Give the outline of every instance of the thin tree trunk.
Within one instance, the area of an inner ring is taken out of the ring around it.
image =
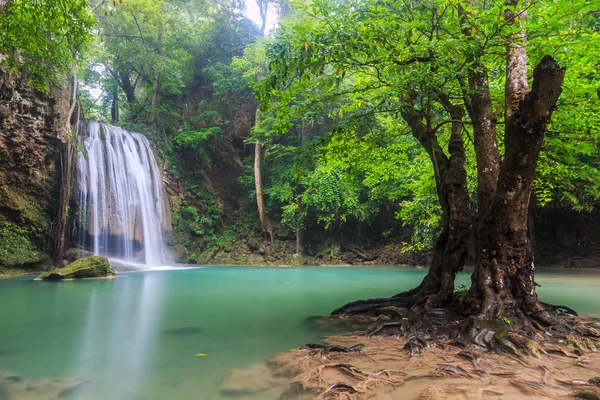
[[[538,301],[534,285],[534,260],[531,244],[527,237],[528,209],[538,157],[553,110],[560,95],[565,72],[552,57],[546,56],[535,69],[532,90],[527,94],[510,120],[506,128],[505,139],[505,159],[502,165],[492,211],[492,225],[485,235],[478,238],[479,253],[475,272],[472,278],[473,283],[466,302],[479,311],[479,318],[486,320],[499,319],[503,317],[522,319],[535,318],[544,323],[550,323],[548,315]]]
[[[74,55],[73,57],[71,70],[72,78],[72,90],[71,103],[65,123],[65,127],[68,132],[71,132],[71,119],[73,115],[77,101],[77,96],[76,98],[77,90],[77,68],[76,59]]]
[[[158,100],[159,91],[160,85],[160,68],[162,48],[162,29],[158,31],[157,46],[157,53],[155,70],[154,79],[152,99],[151,103],[150,124],[153,128],[154,133],[156,133],[156,111]]]
[[[256,3],[259,8],[259,12],[261,19],[261,25],[259,35],[260,37],[264,36],[266,30],[267,16],[268,10],[269,0],[256,0]]]
[[[74,56],[72,63],[72,88],[71,103],[65,123],[65,128],[66,134],[65,138],[66,142],[65,148],[61,150],[60,158],[61,162],[61,182],[58,215],[58,225],[56,235],[56,243],[54,253],[54,262],[56,266],[61,266],[65,251],[66,233],[66,228],[68,216],[68,204],[70,195],[72,172],[73,142],[74,138],[71,121],[77,102],[77,64]],[[79,121],[79,111],[78,109],[77,118],[75,125],[75,137],[76,137]]]
[[[303,256],[305,251],[304,242],[304,235],[305,233],[303,228],[299,228],[296,232],[296,255]]]
[[[304,256],[304,229],[303,225],[305,221],[302,219],[299,223],[300,225],[296,231],[296,255]],[[296,188],[296,192],[298,208],[298,213],[302,216],[303,208],[302,200],[301,196],[304,191],[303,185],[297,184]],[[306,142],[308,129],[305,121],[303,119],[301,127],[301,145],[304,152],[304,146]]]
[[[116,87],[114,91],[113,90],[113,95],[111,109],[111,120],[113,124],[114,124],[118,123],[119,119],[119,115],[118,94],[118,90]]]
[[[258,211],[262,229],[269,233],[272,242],[273,238],[273,231],[271,223],[268,217],[265,212],[264,199],[262,189],[261,162],[261,153],[262,147],[258,140],[255,144],[254,169],[255,187]],[[258,111],[257,112],[257,118],[259,118]]]
[[[261,158],[262,146],[257,139],[255,144],[254,165],[255,188],[256,194],[257,206],[262,229],[269,233],[271,241],[273,240],[273,232],[272,225],[265,211],[264,198],[262,188]],[[268,0],[256,0],[257,5],[258,5],[262,23],[260,31],[260,37],[264,36],[265,31],[268,6]],[[258,106],[255,115],[255,122],[254,126],[259,126],[261,120],[259,107]],[[260,71],[256,76],[256,80],[259,81],[261,77]]]

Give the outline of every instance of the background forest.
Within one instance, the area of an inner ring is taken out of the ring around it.
[[[397,87],[404,86],[420,94],[418,107],[429,112],[428,124],[434,129],[443,150],[449,146],[451,124],[427,98],[431,87],[442,88],[453,70],[464,68],[454,57],[478,47],[489,66],[490,92],[500,137],[504,118],[504,69],[501,44],[493,41],[497,32],[512,28],[499,24],[498,7],[492,1],[478,20],[478,34],[472,43],[458,36],[461,27],[456,17],[446,32],[432,31],[428,20],[420,13],[421,2],[364,0],[341,1],[331,0],[256,0],[263,23],[258,25],[247,17],[243,0],[184,0],[54,1],[3,0],[0,7],[0,47],[3,69],[24,72],[29,83],[44,93],[52,86],[68,86],[68,80],[76,81],[76,98],[83,118],[102,120],[147,135],[155,146],[171,201],[174,252],[179,263],[318,263],[367,262],[423,264],[440,230],[441,213],[432,165],[426,152],[402,118]],[[531,1],[536,16],[527,22],[531,68],[545,54],[551,54],[569,70],[540,156],[530,214],[530,231],[572,249],[581,246],[583,259],[598,237],[585,236],[598,225],[585,225],[600,197],[600,13],[593,1]],[[466,149],[466,166],[473,212],[477,209],[475,159],[472,128],[467,120],[461,133]],[[579,237],[565,237],[559,227],[566,220],[581,227]],[[435,61],[435,72],[422,56],[443,51],[448,55]],[[6,238],[14,237],[16,227],[5,221],[0,232]],[[412,30],[410,35],[397,31],[397,18]],[[407,11],[401,15],[390,15],[386,7],[395,6]],[[40,242],[35,231],[16,235]],[[271,28],[266,16],[279,22]],[[441,6],[438,18],[447,18]]]

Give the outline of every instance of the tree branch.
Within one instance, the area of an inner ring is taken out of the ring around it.
[[[141,28],[136,17],[134,13],[132,11],[132,15],[133,17],[135,22],[143,42],[145,42]]]
[[[133,38],[142,39],[143,42],[144,40],[145,39],[141,36],[132,35],[128,34],[111,34],[103,33],[104,36],[114,37]]]
[[[101,0],[101,1],[91,8],[90,10],[92,13],[96,11],[99,7],[105,3],[106,3],[107,0]]]
[[[421,62],[425,63],[426,62],[430,62],[436,59],[436,57],[414,57],[404,60],[392,59],[393,62],[398,65],[402,65],[403,66]]]

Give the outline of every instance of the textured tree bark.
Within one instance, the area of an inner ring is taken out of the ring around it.
[[[409,291],[398,294],[389,299],[376,299],[359,301],[347,304],[331,313],[348,315],[365,313],[381,307],[394,306],[410,307],[424,302],[425,308],[434,308],[447,305],[454,291],[455,275],[463,268],[467,254],[467,242],[471,227],[471,208],[467,185],[467,178],[465,165],[466,159],[464,145],[461,135],[463,109],[459,106],[454,106],[445,100],[444,102],[453,121],[451,137],[448,147],[450,157],[446,156],[437,139],[436,132],[430,130],[423,121],[425,115],[415,110],[405,111],[401,114],[411,129],[413,135],[428,153],[433,165],[437,192],[442,212],[442,229],[434,247],[432,260],[427,274],[419,286]]]
[[[527,66],[527,58],[526,47],[527,43],[526,32],[523,22],[527,20],[527,12],[523,10],[514,11],[511,9],[518,5],[519,0],[506,0],[505,5],[512,7],[505,10],[505,18],[507,23],[520,29],[518,33],[510,33],[507,39],[506,52],[506,70],[505,93],[505,121],[508,122],[518,110],[519,105],[528,91]]]
[[[465,302],[479,311],[479,318],[486,320],[498,319],[505,316],[517,318],[533,317],[544,323],[550,323],[548,315],[537,299],[534,284],[534,260],[531,244],[527,236],[528,209],[538,157],[553,110],[560,95],[565,72],[552,57],[546,56],[535,69],[532,89],[520,103],[518,108],[506,127],[505,140],[505,158],[501,170],[490,219],[492,224],[478,237],[479,252],[471,288]]]
[[[463,87],[463,94],[469,115],[473,125],[474,144],[476,149],[476,157],[478,177],[478,211],[480,222],[484,220],[484,216],[490,208],[493,201],[500,169],[500,161],[496,135],[496,118],[493,112],[487,70],[483,64],[478,61],[478,54],[467,54],[467,61],[470,66],[467,72],[468,87]],[[463,34],[469,38],[473,36],[473,28],[467,24],[468,13],[459,6],[459,15]]]

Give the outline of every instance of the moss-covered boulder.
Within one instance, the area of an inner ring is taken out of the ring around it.
[[[97,278],[102,278],[115,276],[115,272],[111,267],[107,259],[103,257],[93,256],[91,257],[82,258],[71,263],[62,268],[56,269],[44,273],[35,279],[42,280],[55,280],[74,279]]]

